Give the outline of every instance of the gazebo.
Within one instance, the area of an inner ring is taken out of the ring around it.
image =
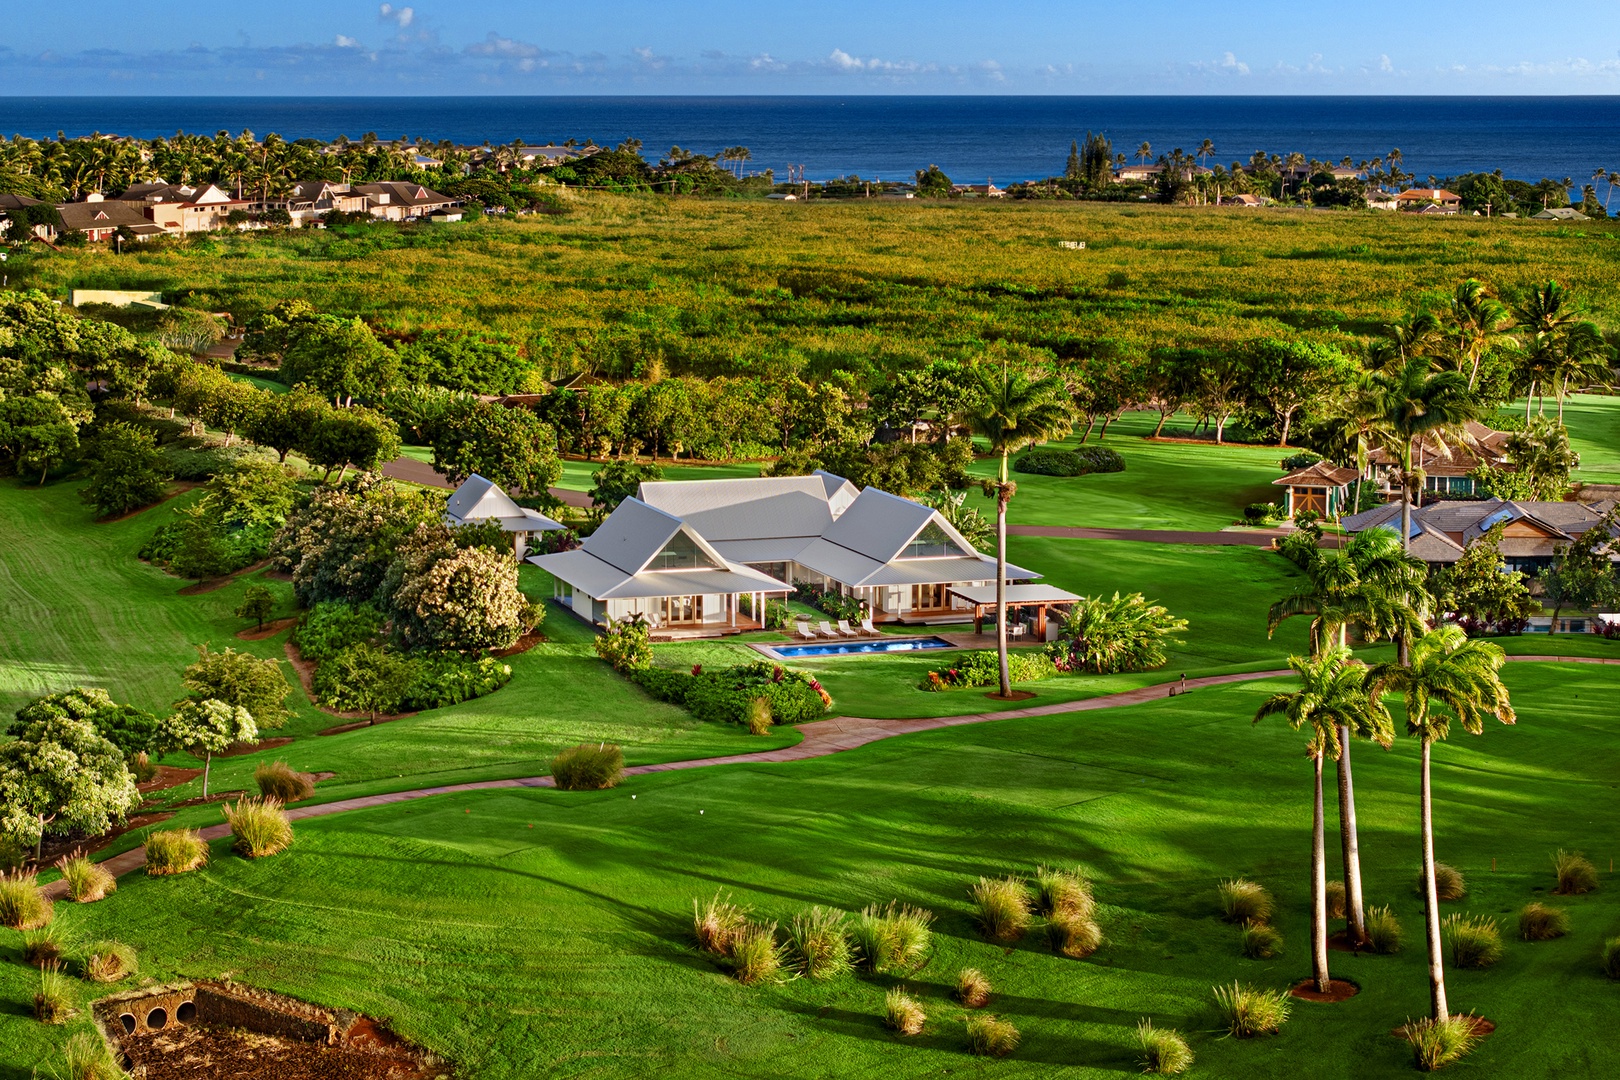
[[[1348,486],[1360,476],[1356,470],[1337,466],[1327,461],[1319,461],[1271,482],[1286,488],[1288,517],[1292,518],[1303,511],[1311,511],[1325,518],[1335,518],[1346,511],[1348,503]]]
[[[1034,608],[1036,612],[1035,637],[1043,642],[1047,635],[1048,608],[1066,607],[1079,601],[1081,596],[1044,584],[1008,584],[1005,588],[1005,602],[1008,608]],[[996,588],[994,584],[983,585],[955,586],[949,590],[950,594],[973,606],[975,633],[982,633],[987,611],[993,621],[996,602]]]

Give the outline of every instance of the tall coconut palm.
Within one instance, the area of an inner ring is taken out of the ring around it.
[[[1328,648],[1347,648],[1348,628],[1354,624],[1368,641],[1391,636],[1409,641],[1424,631],[1427,594],[1423,587],[1425,565],[1405,552],[1398,538],[1385,529],[1369,529],[1353,536],[1342,553],[1319,553],[1306,570],[1309,585],[1271,606],[1268,616],[1268,638],[1289,617],[1311,617],[1311,649],[1317,656]],[[1359,858],[1359,844],[1350,749],[1355,732],[1342,725],[1338,733],[1340,750],[1336,758],[1342,859],[1346,897],[1347,938],[1354,944],[1365,942],[1365,914]],[[1409,598],[1421,598],[1416,605]]]
[[[1420,819],[1422,855],[1422,886],[1424,891],[1432,1015],[1437,1021],[1449,1018],[1445,988],[1435,867],[1431,773],[1431,748],[1434,741],[1447,739],[1453,719],[1469,734],[1481,735],[1485,718],[1492,717],[1508,725],[1517,721],[1507,691],[1498,674],[1506,656],[1498,646],[1481,640],[1469,640],[1461,627],[1447,626],[1429,632],[1414,644],[1409,665],[1381,664],[1370,672],[1370,683],[1375,693],[1395,692],[1405,701],[1407,731],[1421,740]]]
[[[1459,371],[1466,366],[1468,370],[1468,387],[1471,392],[1477,381],[1479,367],[1484,356],[1493,349],[1512,340],[1507,333],[1513,318],[1507,307],[1500,302],[1490,288],[1478,280],[1470,278],[1458,285],[1450,301],[1447,320]]]
[[[1313,658],[1289,657],[1290,667],[1300,675],[1300,690],[1274,694],[1257,709],[1255,722],[1270,716],[1282,716],[1294,730],[1308,729],[1307,753],[1314,771],[1312,854],[1312,973],[1318,991],[1326,992],[1329,988],[1323,777],[1324,758],[1330,754],[1336,757],[1344,751],[1340,733],[1345,729],[1388,747],[1393,737],[1391,721],[1380,700],[1368,692],[1366,668],[1352,662],[1349,650],[1335,646]]]
[[[1416,355],[1392,372],[1372,374],[1369,379],[1373,407],[1378,418],[1378,439],[1383,449],[1396,459],[1401,490],[1401,536],[1404,549],[1410,551],[1412,497],[1425,479],[1420,463],[1414,465],[1415,442],[1422,437],[1432,435],[1439,444],[1447,434],[1455,434],[1473,413],[1472,398],[1465,380],[1456,372],[1433,372],[1426,358]]]
[[[1011,692],[1007,647],[1006,608],[1006,517],[1008,505],[1017,488],[1009,479],[1009,455],[1031,444],[1065,437],[1073,427],[1073,415],[1064,384],[1056,377],[1030,378],[1002,367],[999,373],[986,363],[973,368],[976,380],[977,400],[965,410],[964,420],[971,431],[989,442],[992,453],[1000,457],[998,481],[986,484],[987,494],[994,493],[997,509],[996,628],[1000,675],[1000,694],[1006,698]]]

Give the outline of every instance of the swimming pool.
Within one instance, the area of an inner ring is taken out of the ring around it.
[[[956,647],[950,642],[938,637],[902,638],[842,642],[830,641],[824,644],[814,644],[771,646],[770,650],[775,656],[785,659],[914,651]]]

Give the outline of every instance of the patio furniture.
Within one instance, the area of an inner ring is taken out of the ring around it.
[[[851,628],[848,620],[840,619],[836,625],[839,634],[845,637],[859,637],[861,633]]]
[[[833,629],[828,621],[824,620],[819,623],[819,631],[821,635],[832,638],[836,638],[841,636],[837,631]]]
[[[1022,638],[1025,634],[1027,628],[1026,624],[1020,622],[1007,625],[1007,636],[1010,638]]]
[[[809,621],[801,621],[796,623],[797,632],[800,637],[808,640],[813,641],[818,639],[818,635],[811,627]]]
[[[864,634],[876,636],[880,633],[875,627],[871,617],[867,616],[861,620],[860,629]]]

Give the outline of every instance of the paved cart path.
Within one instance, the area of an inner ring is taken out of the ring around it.
[[[794,746],[765,751],[627,767],[626,777],[723,765],[794,762],[832,755],[896,736],[991,721],[1047,716],[1130,706],[1164,698],[1180,691],[1180,682],[1176,681],[1081,700],[960,716],[904,719],[835,718],[801,725],[802,741]],[[441,795],[488,790],[555,787],[550,775],[430,787],[291,808],[286,812],[291,820],[296,821],[379,807]],[[1293,671],[1285,669],[1186,679],[1186,692],[1213,686],[1293,675]],[[146,859],[143,846],[111,857],[100,864],[118,877],[142,868]],[[1513,662],[1560,662],[1620,665],[1620,659],[1527,655],[1507,657]],[[221,824],[200,829],[203,839],[212,840],[229,835],[229,825]],[[54,900],[66,897],[65,883],[59,880],[44,887],[45,895]]]

